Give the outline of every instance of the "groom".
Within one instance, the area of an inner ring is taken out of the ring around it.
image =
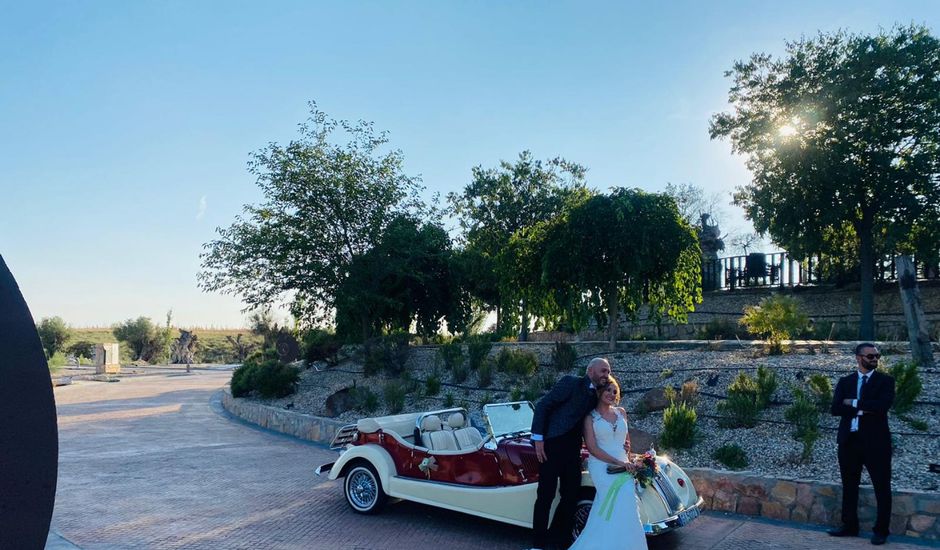
[[[533,550],[544,549],[548,540],[548,518],[560,480],[560,499],[552,525],[552,530],[560,540],[567,542],[570,538],[573,517],[581,480],[581,454],[583,419],[597,404],[596,388],[608,382],[611,369],[608,360],[601,358],[590,360],[584,377],[566,376],[559,380],[547,394],[540,399],[536,405],[532,425],[532,440],[540,466],[537,494],[533,516]]]

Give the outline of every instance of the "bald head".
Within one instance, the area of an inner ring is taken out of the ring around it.
[[[599,387],[607,383],[611,372],[611,368],[608,360],[604,358],[594,358],[588,363],[586,371],[587,375],[594,385],[595,387]]]

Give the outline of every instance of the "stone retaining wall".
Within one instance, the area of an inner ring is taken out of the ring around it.
[[[221,401],[223,408],[232,414],[242,419],[262,427],[309,441],[327,444],[331,442],[337,431],[348,423],[268,406],[232,396],[229,388],[223,388]]]
[[[841,505],[841,488],[839,484],[760,476],[744,472],[732,472],[701,468],[685,468],[686,473],[690,476],[707,509],[788,521],[836,526],[840,525]],[[890,533],[940,541],[940,494],[915,491],[894,491],[891,515]],[[876,503],[873,490],[870,486],[860,488],[859,515],[862,531],[871,531],[875,519]]]
[[[802,523],[838,525],[840,516],[841,488],[838,484],[765,477],[743,472],[732,472],[701,468],[685,468],[708,509]],[[222,395],[222,405],[230,413],[256,425],[308,441],[330,444],[336,432],[346,423],[268,406],[239,398],[233,398],[229,389],[225,388]],[[940,494],[913,491],[894,491],[891,533],[940,541]],[[875,502],[873,490],[869,487],[861,487],[859,515],[862,529],[870,531],[874,520]]]

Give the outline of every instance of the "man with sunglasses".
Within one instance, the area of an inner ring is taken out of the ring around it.
[[[859,532],[858,507],[859,485],[863,466],[868,472],[872,482],[877,503],[877,518],[873,529],[872,544],[881,545],[887,541],[891,511],[891,463],[892,447],[887,414],[893,403],[895,395],[895,380],[890,376],[876,371],[881,355],[872,343],[862,343],[854,348],[858,369],[839,380],[834,391],[831,413],[841,418],[837,436],[839,465],[843,488],[841,527],[828,532],[832,537],[857,536]]]

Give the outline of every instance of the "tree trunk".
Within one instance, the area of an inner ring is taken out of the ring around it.
[[[501,307],[497,303],[496,308],[496,318],[495,333],[500,334],[502,330],[502,311]]]
[[[529,328],[529,313],[527,307],[527,300],[523,299],[521,303],[521,322],[520,331],[518,337],[518,342],[525,342],[528,340]]]
[[[874,339],[874,315],[873,298],[874,276],[874,247],[871,214],[863,211],[863,218],[858,228],[859,246],[861,304],[859,330],[859,340],[871,341]]]
[[[896,261],[898,272],[898,279],[912,353],[913,360],[923,367],[935,367],[929,333],[929,327],[925,319],[919,290],[917,286],[916,277],[913,260],[910,256],[897,256]]]
[[[617,296],[616,288],[607,294],[608,310],[608,336],[609,350],[614,353],[616,350],[617,337],[619,332],[619,312],[618,308],[619,304]]]

